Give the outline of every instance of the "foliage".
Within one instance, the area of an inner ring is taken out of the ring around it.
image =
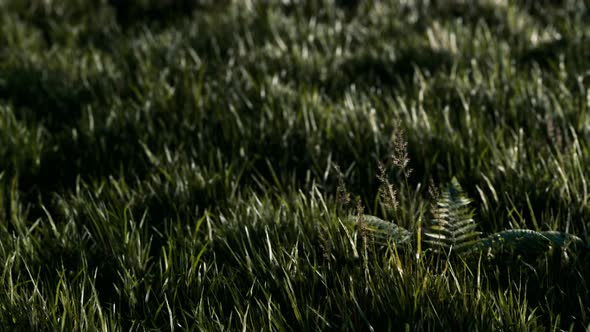
[[[37,331],[236,330],[585,330],[590,323],[590,265],[586,251],[590,219],[590,119],[588,115],[590,55],[588,5],[583,1],[378,1],[320,0],[316,1],[0,0],[0,326],[5,330]],[[439,239],[425,234],[450,235],[451,255],[430,254],[425,241]],[[436,185],[450,182],[454,176],[472,202],[467,206],[445,186],[436,198]],[[362,202],[365,209],[341,204],[339,196]],[[430,202],[442,202],[430,216]],[[440,209],[454,212],[454,221]]]
[[[560,251],[578,249],[578,254],[590,249],[586,241],[575,235],[556,231],[545,231],[541,232],[524,229],[514,229],[497,232],[482,239],[479,232],[475,231],[477,224],[473,218],[474,212],[467,207],[472,201],[466,196],[456,178],[452,179],[446,189],[435,203],[432,220],[424,229],[421,237],[391,222],[369,215],[352,216],[348,218],[348,222],[353,224],[361,231],[369,232],[378,244],[384,245],[393,244],[394,246],[405,245],[414,241],[422,241],[425,245],[430,245],[436,250],[442,249],[446,253],[458,253],[466,256],[483,254],[490,255],[505,253],[512,255],[538,256],[546,253],[554,248]]]
[[[431,222],[424,230],[425,242],[437,247],[441,247],[448,251],[449,250],[460,251],[471,246],[479,240],[479,233],[475,230],[477,225],[473,218],[473,213],[468,207],[471,201],[465,196],[461,187],[456,178],[453,178],[450,184],[436,203],[436,207],[433,212],[433,218]]]

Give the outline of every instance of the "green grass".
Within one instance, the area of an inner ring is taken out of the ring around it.
[[[417,330],[583,330],[590,326],[590,265],[588,252],[590,201],[590,34],[588,4],[581,0],[545,1],[358,1],[329,0],[307,1],[133,1],[123,6],[114,1],[0,0],[0,326],[7,330],[89,331],[200,330]],[[490,238],[469,257],[428,246],[423,227],[447,212],[435,208],[440,193],[454,177],[462,189],[477,231]],[[542,253],[520,242],[517,251],[490,252],[482,249],[494,237],[546,235]],[[361,214],[373,215],[394,223],[381,229],[384,233],[406,229],[403,245],[386,237],[375,239]],[[550,244],[570,238],[582,239],[585,251]]]

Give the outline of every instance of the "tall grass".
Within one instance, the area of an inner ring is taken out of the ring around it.
[[[580,330],[590,326],[589,266],[586,253],[556,248],[532,256],[526,246],[507,252],[465,256],[430,251],[419,238],[430,220],[437,220],[431,209],[453,177],[463,187],[481,234],[513,234],[510,230],[525,229],[536,234],[568,234],[588,243],[590,151],[589,82],[588,6],[584,1],[360,1],[131,1],[4,1],[0,4],[0,324],[8,330],[440,330]],[[354,217],[367,214],[392,222],[387,226],[407,228],[403,247],[390,238],[374,241],[372,220]]]

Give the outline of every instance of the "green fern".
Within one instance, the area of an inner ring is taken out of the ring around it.
[[[478,242],[480,233],[475,230],[477,226],[473,218],[473,210],[468,207],[471,201],[464,193],[458,181],[454,177],[451,182],[438,200],[435,207],[432,212],[434,217],[424,229],[423,236],[424,242],[437,249],[452,250],[456,252],[460,252],[471,247]]]
[[[552,231],[539,232],[525,229],[513,229],[495,233],[483,239],[470,249],[470,253],[486,252],[493,255],[505,252],[518,255],[537,256],[545,253],[554,248],[562,250],[569,249],[581,249],[585,248],[585,244],[582,239],[574,235],[562,232]]]
[[[409,242],[412,237],[412,233],[404,228],[399,226],[392,222],[384,220],[374,216],[368,215],[359,216],[353,216],[349,217],[349,222],[353,224],[358,229],[369,233],[374,242],[381,245],[387,245],[388,243],[392,243],[398,245]]]
[[[590,247],[587,242],[574,235],[562,232],[554,231],[539,232],[525,229],[519,229],[507,230],[492,234],[484,238],[480,238],[480,232],[476,231],[477,225],[473,218],[474,212],[469,206],[471,201],[463,191],[457,180],[454,177],[436,203],[436,207],[432,210],[433,218],[423,230],[422,242],[429,245],[436,250],[450,251],[464,255],[470,255],[484,253],[491,255],[504,253],[527,256],[540,256],[553,248],[561,250],[571,249],[575,250],[590,251]],[[386,245],[390,243],[396,246],[412,242],[416,235],[392,222],[369,215],[350,216],[347,221],[354,228],[368,233],[374,242],[381,245]]]

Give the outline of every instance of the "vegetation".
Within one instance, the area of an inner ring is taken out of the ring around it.
[[[0,0],[0,326],[7,330],[89,331],[200,330],[582,330],[590,326],[590,262],[588,255],[590,216],[590,53],[590,13],[584,0],[536,1],[384,1],[340,0],[294,1],[172,1]]]

